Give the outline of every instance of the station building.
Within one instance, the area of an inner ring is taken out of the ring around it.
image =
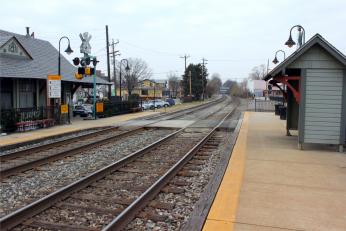
[[[290,130],[298,130],[298,148],[303,149],[303,144],[327,144],[338,145],[340,153],[345,145],[346,135],[346,56],[343,54],[319,34],[316,34],[308,41],[265,76],[264,79],[275,86],[280,83],[286,85],[287,89],[287,120],[286,127],[288,136]]]
[[[1,92],[0,97],[1,101],[0,108],[2,125],[6,120],[4,113],[10,110],[16,110],[15,115],[27,111],[34,111],[40,109],[45,109],[54,104],[67,104],[72,105],[72,98],[77,89],[82,88],[93,88],[93,81],[92,77],[83,78],[82,80],[75,79],[75,75],[77,68],[70,63],[62,54],[61,57],[61,98],[57,100],[49,99],[47,95],[47,75],[56,75],[58,72],[58,51],[50,42],[36,38],[27,32],[26,36],[2,30],[0,30],[0,78]],[[98,77],[96,83],[106,85],[110,83]],[[24,118],[15,118],[18,122]]]

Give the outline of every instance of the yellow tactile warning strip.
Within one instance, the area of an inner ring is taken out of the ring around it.
[[[225,230],[229,231],[233,230],[234,223],[237,209],[241,186],[243,180],[245,164],[246,154],[246,150],[248,127],[249,113],[245,112],[243,121],[239,133],[236,143],[233,149],[231,158],[223,178],[215,199],[211,208],[204,226],[202,231],[216,231]]]

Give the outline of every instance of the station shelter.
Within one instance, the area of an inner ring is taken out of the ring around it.
[[[345,144],[346,136],[346,56],[338,50],[319,34],[316,34],[308,41],[266,75],[263,79],[275,86],[280,83],[285,85],[288,91],[284,92],[287,103],[287,119],[286,127],[288,136],[290,130],[298,130],[298,148],[303,149],[303,144],[328,144],[337,145],[341,153]]]
[[[60,98],[48,98],[47,79],[49,75],[57,75],[58,71],[58,51],[52,44],[47,41],[36,38],[28,33],[25,35],[16,34],[8,31],[0,30],[0,80],[1,92],[0,97],[1,101],[0,106],[1,122],[2,128],[10,123],[18,123],[28,121],[34,121],[38,120],[49,117],[48,112],[53,116],[59,114],[55,107],[63,104],[72,106],[72,101],[73,95],[78,88],[93,88],[93,78],[89,77],[79,80],[75,79],[75,75],[77,68],[70,63],[62,54],[61,57],[61,93]],[[96,83],[106,85],[110,83],[100,78],[96,78]],[[39,123],[32,123],[32,127],[39,126]]]

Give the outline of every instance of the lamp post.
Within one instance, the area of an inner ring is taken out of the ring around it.
[[[122,59],[120,62],[120,80],[119,84],[120,90],[119,92],[120,96],[120,101],[122,101],[121,90],[122,92],[122,72],[121,70],[123,61],[126,61],[126,65],[125,69],[127,73],[130,69],[128,64],[128,60],[126,59]]]
[[[74,52],[73,51],[70,46],[70,41],[68,37],[64,36],[60,38],[59,42],[59,46],[58,63],[58,75],[61,76],[61,55],[60,50],[61,44],[61,40],[65,38],[66,39],[68,40],[68,46],[65,51],[69,56],[70,54]],[[68,104],[68,121],[70,124],[70,114],[69,101]]]
[[[58,74],[60,77],[61,73],[61,58],[60,47],[61,41],[64,37],[65,38],[68,40],[68,46],[66,50],[65,51],[69,56],[72,52],[73,54],[73,51],[70,46],[70,41],[68,37],[64,36],[60,38],[59,43],[59,49],[58,64]]]
[[[297,45],[296,44],[292,38],[292,29],[297,28],[298,30],[298,45],[297,49],[302,46],[305,42],[305,29],[300,25],[296,25],[294,26],[290,29],[290,33],[289,38],[285,43],[285,45],[286,45],[291,48],[293,45]]]
[[[276,50],[275,57],[272,62],[275,64],[277,64],[279,62],[277,58],[277,54],[278,52],[282,52],[284,56],[284,61],[286,57],[286,56],[285,52],[282,50],[278,50],[277,52]]]

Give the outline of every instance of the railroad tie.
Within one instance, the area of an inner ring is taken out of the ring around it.
[[[168,216],[164,215],[160,215],[155,213],[151,211],[150,212],[146,211],[142,211],[144,212],[140,212],[137,216],[137,217],[142,218],[147,220],[151,220],[157,222],[162,222],[168,219]]]
[[[91,205],[86,206],[82,205],[69,203],[64,202],[60,202],[53,206],[64,209],[77,210],[82,210],[90,212],[94,212],[94,213],[103,215],[104,214],[118,215],[122,210],[123,209],[111,209],[103,208],[95,206],[89,206]]]
[[[185,192],[186,191],[182,188],[177,187],[173,186],[167,186],[161,189],[161,191],[165,193],[167,193],[180,194]]]
[[[50,230],[63,230],[83,231],[95,231],[100,230],[95,228],[80,225],[76,226],[75,225],[61,224],[52,222],[42,221],[34,221],[28,220],[23,223],[24,225],[35,228]]]

